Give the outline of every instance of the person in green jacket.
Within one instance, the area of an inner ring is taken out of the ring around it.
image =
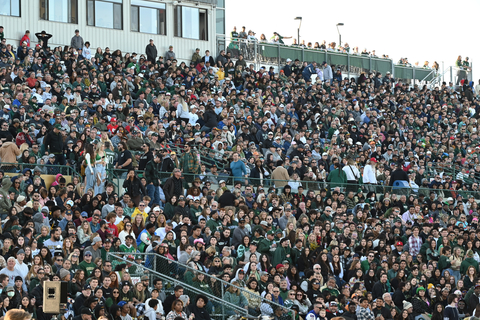
[[[460,270],[460,274],[462,275],[466,274],[466,272],[469,266],[474,266],[474,267],[478,274],[479,270],[479,265],[477,261],[473,258],[474,255],[472,250],[470,249],[469,249],[466,254],[467,258],[461,263]]]
[[[276,249],[276,244],[274,247],[274,236],[275,234],[273,230],[271,230],[267,232],[266,236],[267,237],[262,239],[259,243],[258,250],[261,254],[265,254],[272,258],[274,253]]]
[[[224,301],[225,301],[238,306],[242,308],[248,309],[248,301],[245,297],[238,289],[236,286],[239,286],[239,282],[235,281],[231,284],[234,286],[230,286],[224,296]],[[229,315],[235,315],[235,311],[234,310],[229,308],[225,308],[225,312]]]
[[[276,266],[281,263],[285,260],[288,260],[291,264],[289,242],[288,238],[284,238],[282,239],[281,239],[279,244],[273,254],[272,265],[272,266]]]
[[[340,163],[336,162],[338,163],[333,164],[335,169],[328,174],[326,181],[330,183],[330,188],[340,187],[344,187],[347,182],[347,178],[346,174],[340,167]]]

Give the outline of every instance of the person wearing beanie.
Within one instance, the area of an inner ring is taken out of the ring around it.
[[[89,251],[92,255],[92,261],[95,261],[96,258],[101,258],[101,249],[103,244],[102,239],[101,237],[97,236],[92,239],[92,241],[91,246],[86,247],[85,250],[85,251]]]
[[[424,287],[420,286],[421,287],[418,287],[416,291],[416,295],[413,299],[412,301],[413,309],[413,316],[415,317],[422,316],[423,318],[427,317],[426,319],[430,318],[430,316],[433,312],[432,307],[433,305],[426,295],[426,291]]]
[[[16,256],[16,260],[15,269],[17,269],[20,273],[21,277],[25,278],[27,276],[29,269],[28,265],[25,263],[24,262],[25,256],[25,252],[23,249],[19,249]]]
[[[403,302],[403,310],[409,311],[408,312],[410,315],[413,311],[413,307],[412,303],[409,302],[405,300]]]
[[[14,280],[15,280],[13,288],[14,290],[14,296],[10,298],[11,301],[11,305],[14,306],[19,305],[23,297],[28,297],[28,293],[23,289],[23,278],[20,276],[16,276]]]
[[[71,275],[69,271],[63,268],[59,270],[59,274],[61,281],[70,281],[70,279]]]

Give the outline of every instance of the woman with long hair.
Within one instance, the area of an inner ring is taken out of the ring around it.
[[[260,314],[260,309],[261,301],[258,283],[257,279],[253,278],[252,278],[247,282],[246,289],[243,293],[248,302],[248,313],[255,316]]]
[[[101,194],[104,192],[104,188],[106,179],[106,161],[105,144],[102,142],[98,142],[96,146],[95,155],[95,167],[94,190],[94,195]]]
[[[475,285],[477,280],[476,273],[476,268],[473,266],[469,266],[463,279],[465,289],[468,290],[473,286]]]
[[[133,238],[137,239],[140,234],[144,229],[144,221],[143,216],[139,214],[140,215],[136,215],[132,223],[133,233],[134,231],[135,237]]]
[[[119,234],[119,239],[121,240],[122,244],[125,244],[125,239],[127,235],[130,235],[136,239],[135,237],[135,233],[133,229],[133,225],[132,222],[128,221],[124,224],[124,228]],[[137,214],[136,218],[138,216]],[[136,245],[136,242],[135,243]]]
[[[119,289],[119,278],[117,274],[117,273],[112,271],[109,275],[109,276],[111,279],[111,283],[110,288],[116,289],[115,288]]]
[[[312,303],[311,302],[307,296],[302,290],[298,290],[295,294],[295,299],[293,302],[295,306],[296,304],[299,308],[299,314],[303,316],[307,314],[309,309],[310,308]]]
[[[238,288],[239,284],[237,281],[233,281],[231,287],[230,285],[228,289],[224,296],[224,301],[229,302],[242,308],[244,308],[248,306],[248,302],[244,295],[242,294]],[[235,311],[231,309],[227,308],[226,309],[226,313],[230,315],[234,315]]]
[[[89,240],[92,233],[90,223],[86,220],[82,222],[82,223],[77,229],[77,238],[80,244],[83,245]]]
[[[416,294],[412,301],[413,307],[413,316],[416,318],[420,318],[429,319],[429,316],[432,312],[432,304],[430,300],[427,296],[426,293],[426,289],[423,287],[418,287],[416,290]]]
[[[36,312],[35,304],[31,301],[35,299],[34,297],[30,298],[29,296],[23,296],[18,307],[18,309],[23,310],[31,314],[32,315],[32,319],[37,319]]]
[[[433,310],[431,320],[443,320],[444,318],[444,307],[442,303],[438,302],[433,308]]]
[[[95,185],[95,174],[94,169],[92,165],[95,158],[95,153],[93,144],[89,143],[87,143],[86,145],[85,143],[84,159],[82,165],[85,169],[85,194],[89,189],[93,189]]]
[[[134,169],[130,169],[127,174],[127,178],[125,180],[123,184],[123,188],[125,188],[127,193],[131,198],[134,203],[135,207],[138,207],[138,205],[142,199],[142,196],[147,194],[145,190],[145,188],[136,174],[135,170]]]
[[[76,271],[72,280],[71,279],[72,287],[72,291],[76,293],[82,291],[84,286],[86,283],[85,273],[84,271],[79,269],[79,270]]]

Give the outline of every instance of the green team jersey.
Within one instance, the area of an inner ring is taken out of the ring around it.
[[[114,167],[115,153],[112,151],[108,149],[106,149],[105,152],[105,158],[107,163],[106,168],[107,170],[111,170],[115,168]]]
[[[136,251],[135,247],[133,247],[133,244],[129,249],[125,244],[121,244],[123,245],[120,245],[119,249],[121,252],[128,253],[135,253]]]

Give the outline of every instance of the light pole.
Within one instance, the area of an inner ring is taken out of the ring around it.
[[[298,20],[299,21],[299,25],[297,31],[297,43],[298,47],[300,44],[300,30],[302,19],[302,17],[297,17],[295,18],[294,19],[294,20]]]
[[[336,24],[338,35],[339,33],[339,45],[340,47],[342,43],[341,40],[341,35],[338,27],[340,26],[344,26],[344,23],[338,23]]]

